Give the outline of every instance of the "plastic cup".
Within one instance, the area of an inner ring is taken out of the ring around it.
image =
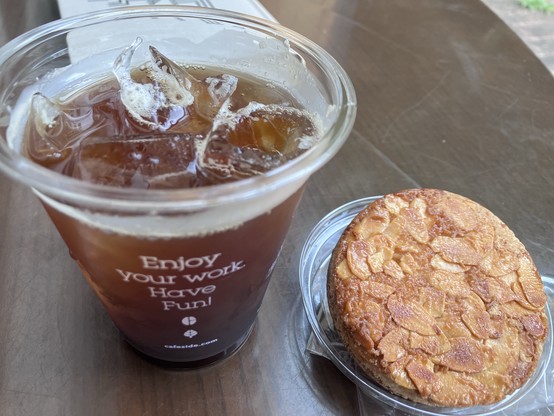
[[[329,54],[309,40],[277,24],[248,16],[221,10],[167,6],[114,9],[51,22],[18,37],[0,49],[0,132],[0,170],[31,187],[42,203],[86,278],[126,340],[142,355],[162,365],[185,368],[209,364],[230,355],[242,345],[250,333],[269,281],[270,276],[304,186],[310,175],[325,164],[345,142],[354,122],[356,105],[353,88],[345,72]],[[166,51],[175,61],[194,65],[224,68],[261,79],[286,90],[304,107],[322,121],[322,137],[312,148],[297,158],[264,174],[231,183],[190,189],[144,190],[97,185],[62,175],[33,163],[21,154],[21,142],[32,94],[40,90],[46,97],[70,94],[111,73],[114,59],[139,36],[146,42]]]

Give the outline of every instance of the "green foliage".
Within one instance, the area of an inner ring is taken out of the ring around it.
[[[554,11],[554,4],[553,2],[552,4],[550,0],[519,0],[519,4],[522,6],[527,8],[531,10],[541,11],[547,13]]]

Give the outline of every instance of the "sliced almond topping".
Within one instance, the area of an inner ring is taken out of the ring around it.
[[[497,319],[505,316],[501,308],[501,304],[497,303],[493,303],[489,305],[488,306],[487,310],[492,319]]]
[[[366,240],[375,235],[382,233],[389,224],[388,217],[385,222],[385,220],[374,219],[366,217],[359,223],[355,226],[353,232],[358,240]]]
[[[374,297],[378,299],[384,299],[388,298],[391,294],[395,292],[395,287],[382,283],[377,282],[372,280],[367,280],[367,289],[370,294]]]
[[[462,373],[448,372],[441,375],[442,388],[438,391],[430,395],[430,398],[440,405],[452,407],[464,407],[473,406],[478,402],[483,399],[483,394],[490,394],[483,384],[475,379]]]
[[[447,337],[443,334],[436,336],[423,336],[418,334],[414,332],[410,332],[410,348],[415,349],[420,349],[430,355],[437,355],[442,354],[450,350],[451,346],[449,341]]]
[[[394,362],[406,355],[406,351],[403,346],[405,341],[407,337],[407,334],[405,330],[399,328],[395,328],[381,339],[378,345],[378,348],[383,357],[383,360],[387,362]]]
[[[434,288],[444,292],[451,297],[457,297],[464,298],[470,296],[471,289],[463,273],[454,273],[442,270],[437,270],[430,273],[428,277],[430,283]]]
[[[527,256],[521,256],[519,263],[519,267],[517,271],[520,283],[526,298],[533,307],[542,308],[546,303],[546,296],[541,278],[529,257]]]
[[[481,256],[468,241],[462,238],[455,238],[443,236],[439,236],[434,238],[431,244],[432,249],[437,253],[440,253],[445,260],[454,263],[460,263],[466,265],[477,265],[481,262],[482,258]]]
[[[536,315],[527,315],[522,317],[521,321],[526,331],[530,334],[535,337],[544,337],[546,333],[546,328],[541,319]]]
[[[413,241],[408,241],[403,243],[402,245],[398,245],[395,247],[395,251],[399,253],[410,253],[415,254],[419,253],[421,249],[420,245],[416,242],[412,240]]]
[[[421,243],[425,243],[429,240],[429,236],[427,228],[422,215],[417,209],[411,208],[406,208],[401,211],[401,215],[407,218],[406,228],[409,233],[417,242]]]
[[[395,242],[388,236],[383,234],[379,234],[371,237],[367,241],[370,245],[374,247],[375,252],[382,252],[386,253],[391,256],[395,246]]]
[[[384,247],[380,252],[383,253],[384,262],[390,261],[392,258],[394,254],[394,249]]]
[[[478,310],[471,309],[462,314],[462,320],[473,334],[477,337],[481,339],[488,339],[493,332],[491,320],[489,315],[486,311]]]
[[[384,235],[377,235],[370,238],[368,242],[372,250],[369,254],[367,258],[367,262],[369,266],[373,273],[378,273],[383,272],[383,264],[391,259],[393,255],[394,242],[388,237]]]
[[[370,274],[370,270],[366,260],[368,253],[370,253],[371,249],[370,245],[366,241],[361,240],[351,242],[348,246],[347,253],[347,260],[348,266],[354,275],[359,278],[363,280],[367,279]]]
[[[462,273],[468,270],[469,267],[458,264],[449,262],[443,259],[441,255],[437,254],[431,259],[431,263],[432,267],[436,270],[442,270],[447,271],[453,273]]]
[[[359,299],[348,299],[349,310],[353,313],[344,317],[345,319],[345,323],[351,328],[358,327],[366,320],[373,323],[381,321],[381,306],[373,301],[365,299],[362,301]]]
[[[438,324],[441,329],[445,335],[449,338],[462,337],[471,337],[472,335],[468,328],[466,326],[459,318],[458,314],[445,314],[438,320]]]
[[[521,318],[534,312],[529,309],[525,308],[517,301],[513,301],[500,305],[501,311],[508,317],[512,318],[521,319]]]
[[[362,337],[368,337],[372,339],[372,341],[377,342],[381,339],[384,325],[384,317],[382,313],[382,309],[380,305],[370,300],[365,300],[362,302],[353,303],[352,305],[353,313],[349,316],[356,317],[346,322],[352,330],[358,329]]]
[[[394,215],[399,215],[400,211],[404,208],[408,207],[409,206],[408,202],[401,198],[397,196],[391,195],[389,194],[384,197],[384,202],[386,207],[388,211]]]
[[[489,371],[501,374],[506,374],[516,363],[520,354],[520,348],[519,335],[517,329],[507,325],[504,332],[500,338],[496,339],[490,339],[485,341],[485,345],[489,347],[494,353],[494,359],[491,364],[487,369]]]
[[[521,372],[520,374],[516,374],[523,380],[526,378],[527,374],[526,374],[530,369],[531,362],[537,354],[536,345],[536,338],[527,332],[521,332],[519,340],[520,344],[520,348],[519,361],[516,367],[516,373]]]
[[[360,327],[358,331],[360,343],[368,350],[370,351],[374,349],[375,343],[374,339],[375,335],[368,326],[364,325],[364,326]]]
[[[477,294],[472,291],[468,296],[464,298],[464,305],[465,310],[486,311],[486,306],[483,301]]]
[[[487,369],[482,372],[474,375],[473,379],[478,381],[482,384],[496,387],[493,391],[496,395],[496,399],[502,399],[503,397],[505,386],[510,385],[511,379],[508,374],[500,374]]]
[[[370,300],[364,300],[363,302],[357,303],[359,312],[366,318],[369,317],[377,319],[381,319],[379,317],[381,310],[381,306],[377,303]]]
[[[416,388],[407,373],[405,368],[408,363],[411,359],[408,355],[388,365],[388,369],[392,378],[398,385],[410,390],[415,390]]]
[[[518,269],[519,265],[518,259],[513,252],[506,250],[500,250],[496,249],[490,251],[483,259],[480,266],[489,276],[498,277],[506,275]]]
[[[490,337],[495,339],[501,337],[504,331],[506,320],[504,316],[503,315],[499,316],[494,316],[489,313],[489,315],[491,315],[491,332]]]
[[[402,270],[405,274],[410,275],[414,274],[419,268],[420,267],[419,265],[412,254],[409,253],[404,255],[400,258],[400,266]]]
[[[542,309],[541,307],[536,307],[529,303],[526,297],[522,287],[519,281],[517,281],[512,284],[512,288],[514,295],[514,297],[515,301],[525,308],[531,311],[536,311]]]
[[[483,301],[488,303],[493,300],[489,282],[489,279],[471,278],[468,281],[471,288]]]
[[[387,307],[394,321],[399,325],[408,330],[417,332],[421,335],[436,335],[441,333],[440,329],[437,325],[435,320],[419,305],[415,303],[401,301],[394,295],[388,298]]]
[[[495,278],[497,281],[505,283],[507,285],[508,289],[512,286],[513,283],[519,281],[518,276],[516,270],[505,275]]]
[[[495,230],[495,239],[494,243],[495,247],[501,251],[506,251],[514,253],[523,252],[525,251],[525,248],[521,242],[515,236],[512,230],[511,230],[504,224],[500,224]]]
[[[381,222],[388,223],[390,222],[390,213],[382,201],[378,201],[372,205],[371,209],[368,213],[368,218]]]
[[[442,385],[440,378],[433,372],[432,367],[433,369],[432,363],[428,360],[419,358],[413,360],[406,366],[406,370],[410,378],[415,385],[421,396],[425,398],[441,389]]]
[[[344,304],[344,313],[348,313],[347,314],[351,313],[353,309],[352,306],[352,300],[350,300]]]
[[[482,300],[488,303],[494,301],[498,303],[505,303],[514,300],[516,297],[514,293],[506,283],[501,278],[486,278],[484,279],[472,279],[470,282],[471,289],[480,296]]]
[[[429,287],[425,287],[421,289],[421,297],[420,295],[422,305],[429,313],[432,317],[438,317],[442,316],[444,312],[446,295],[445,293],[436,289]]]
[[[417,211],[420,217],[425,217],[427,208],[427,203],[422,199],[418,197],[416,198],[415,198],[411,201],[409,206]]]
[[[469,373],[474,373],[482,371],[485,367],[485,360],[486,358],[483,345],[471,339],[464,337],[450,339],[451,349],[445,353],[432,358],[433,361],[437,363],[445,366],[453,370]]]
[[[457,199],[447,197],[437,208],[440,212],[452,222],[453,222],[456,227],[466,231],[470,231],[476,229],[479,225],[480,221],[473,208],[472,204],[463,202]]]
[[[472,245],[479,254],[483,257],[488,253],[494,248],[495,230],[493,226],[485,223],[480,226],[480,229],[470,232],[466,237],[467,241]]]
[[[376,252],[378,253],[371,254],[367,256],[367,263],[373,273],[378,273],[383,272],[383,268],[384,258],[383,252]]]
[[[403,217],[395,217],[383,232],[383,234],[389,237],[393,241],[397,241],[402,234],[405,228],[406,223],[406,219]]]
[[[404,278],[404,273],[402,269],[398,264],[396,261],[392,260],[385,262],[383,266],[383,271],[389,276],[394,278],[398,280],[400,280]]]
[[[342,260],[339,264],[336,269],[338,277],[342,279],[348,279],[352,277],[353,276],[350,268],[349,268],[346,260]]]
[[[515,294],[505,282],[500,278],[488,278],[490,291],[493,299],[494,300],[499,303],[504,303],[509,302],[515,299]]]

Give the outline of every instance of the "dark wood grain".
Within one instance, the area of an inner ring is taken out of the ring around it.
[[[126,346],[68,255],[65,246],[30,191],[0,175],[0,415],[266,415],[305,415],[358,414],[356,389],[330,362],[304,353],[307,329],[300,299],[297,268],[301,247],[311,228],[329,211],[346,201],[411,187],[438,187],[462,194],[485,205],[503,219],[528,247],[542,273],[554,275],[554,79],[517,36],[478,0],[423,0],[416,2],[400,0],[261,0],[264,5],[283,24],[311,38],[330,51],[349,73],[357,92],[359,104],[357,120],[350,139],[339,154],[310,180],[290,231],[259,316],[254,333],[239,353],[222,363],[199,371],[177,372],[164,371],[140,359]],[[56,15],[55,6],[50,2],[12,1],[1,2],[0,44]]]

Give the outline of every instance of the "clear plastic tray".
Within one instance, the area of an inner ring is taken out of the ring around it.
[[[319,353],[327,357],[338,367],[340,371],[356,384],[359,391],[365,396],[360,399],[360,409],[363,413],[372,414],[372,403],[379,408],[383,407],[373,400],[377,400],[391,407],[392,414],[411,413],[421,415],[502,415],[525,414],[542,414],[541,410],[554,409],[554,364],[551,360],[553,346],[552,325],[550,306],[554,306],[554,279],[543,277],[548,298],[546,310],[549,323],[549,330],[543,353],[537,369],[533,375],[524,386],[500,402],[493,405],[464,408],[449,408],[428,406],[407,400],[393,394],[379,386],[366,376],[361,369],[357,367],[344,346],[334,328],[327,304],[326,283],[328,266],[331,254],[341,234],[360,210],[379,197],[369,197],[351,202],[336,209],[323,218],[312,231],[305,244],[301,255],[299,268],[301,291],[305,310],[311,327],[321,349]]]

